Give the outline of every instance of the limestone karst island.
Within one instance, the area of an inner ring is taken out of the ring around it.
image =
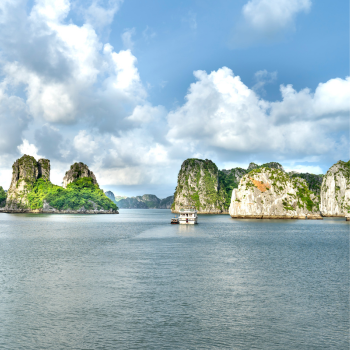
[[[350,162],[339,161],[330,168],[325,175],[316,175],[307,173],[285,172],[281,164],[274,162],[258,165],[252,162],[247,169],[238,168],[220,171],[211,160],[188,159],[182,164],[171,210],[176,214],[184,206],[188,205],[195,206],[200,214],[230,214],[232,218],[281,219],[321,219],[325,216],[336,217],[346,217],[349,221],[350,209]]]
[[[37,162],[33,156],[24,155],[13,164],[12,181],[9,189],[6,194],[1,186],[0,189],[0,211],[8,213],[73,213],[96,214],[118,214],[118,208],[115,203],[109,199],[99,187],[95,176],[84,163],[76,163],[72,165],[63,178],[63,187],[55,185],[50,182],[50,161],[47,159],[39,159]]]
[[[174,195],[163,199],[151,194],[133,197],[116,196],[110,191],[104,192],[99,186],[93,172],[84,163],[74,163],[65,174],[62,187],[50,183],[50,161],[46,159],[35,160],[32,156],[25,155],[14,162],[11,185],[7,192],[0,186],[0,211],[10,213],[51,213],[118,214],[118,208],[157,209],[171,209],[173,213],[179,213],[180,209],[189,206],[195,207],[199,214],[229,214],[232,218],[243,219],[321,219],[325,217],[344,217],[350,221],[350,162],[339,161],[330,168],[325,175],[293,172],[287,173],[281,164],[274,162],[258,165],[252,162],[247,169],[237,168],[220,170],[211,160],[191,159],[184,160],[178,175],[178,180]]]

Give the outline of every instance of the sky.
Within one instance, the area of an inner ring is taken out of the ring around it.
[[[6,189],[10,186],[13,162],[24,154],[51,159],[51,182],[60,185],[65,173],[74,162],[85,162],[95,174],[102,189],[113,191],[115,195],[131,196],[153,194],[163,198],[173,194],[181,164],[187,158],[211,159],[221,170],[239,166],[245,168],[252,162],[260,164],[271,161],[278,161],[289,171],[324,173],[338,160],[349,160],[350,79],[349,74],[349,4],[348,0],[328,1],[304,0],[166,0],[99,0],[84,1],[62,0],[1,0],[0,5],[0,185]]]

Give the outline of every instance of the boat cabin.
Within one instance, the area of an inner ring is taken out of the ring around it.
[[[179,220],[179,224],[197,224],[197,210],[193,207],[190,207],[186,208],[180,209],[179,214],[180,214],[178,220]]]

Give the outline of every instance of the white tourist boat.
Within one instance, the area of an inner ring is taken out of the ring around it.
[[[180,209],[179,214],[179,216],[178,221],[179,219],[179,224],[197,224],[197,211],[194,207],[190,207],[188,208]]]

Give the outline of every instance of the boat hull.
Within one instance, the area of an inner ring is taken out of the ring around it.
[[[197,224],[197,220],[193,221],[195,220],[188,221],[187,223],[184,219],[184,221],[179,221],[179,224],[192,225]]]

